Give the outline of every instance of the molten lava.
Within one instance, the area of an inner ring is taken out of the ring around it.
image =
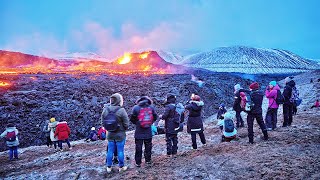
[[[141,54],[138,56],[142,59],[146,59],[150,53],[151,52],[146,52]]]
[[[10,83],[4,81],[0,81],[0,87],[6,87],[10,86]]]
[[[129,53],[125,53],[123,57],[122,55],[122,57],[118,59],[118,63],[121,64],[126,64],[130,62],[132,58],[131,54]]]

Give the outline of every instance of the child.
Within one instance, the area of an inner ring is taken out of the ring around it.
[[[224,119],[219,120],[217,124],[220,128],[222,133],[222,137],[221,142],[229,142],[234,139],[236,138],[237,131],[235,127],[234,129],[233,117],[230,113],[226,113],[224,116]]]
[[[0,135],[1,138],[6,138],[6,143],[9,148],[9,160],[12,161],[14,155],[14,159],[18,159],[18,150],[19,141],[17,135],[18,135],[18,131],[15,126],[11,123],[8,123],[8,124],[5,131]]]
[[[92,127],[86,140],[87,141],[89,141],[89,138],[91,141],[95,141],[98,140],[98,134],[96,130],[95,131],[95,127]]]
[[[69,141],[69,137],[71,132],[70,133],[70,129],[66,121],[62,121],[64,122],[59,122],[56,127],[56,130],[54,136],[57,137],[58,137],[58,145],[60,149],[60,151],[63,151],[62,147],[62,143],[65,142],[67,143],[68,147],[71,150],[72,149]]]
[[[105,128],[102,126],[98,129],[98,138],[101,140],[106,140],[106,136],[107,132]]]
[[[225,106],[222,102],[219,107],[219,109],[217,115],[217,119],[220,120],[218,119],[223,119],[224,118],[224,114],[228,111],[225,109]]]
[[[244,92],[240,92],[241,102],[240,101],[240,106],[244,111],[246,104],[247,100],[246,102],[246,96]]]

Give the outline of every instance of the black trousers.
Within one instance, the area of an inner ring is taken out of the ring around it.
[[[47,147],[52,146],[53,142],[51,140],[50,136],[48,136],[46,138],[47,140],[46,145],[49,146]]]
[[[135,143],[136,147],[135,148],[135,158],[136,164],[140,165],[142,160],[142,147],[144,143],[145,148],[144,152],[145,162],[149,162],[151,161],[152,145],[152,138],[148,139],[135,139]]]
[[[69,140],[70,139],[67,139],[63,140],[59,140],[58,143],[59,148],[62,149],[62,143],[65,142],[66,142],[69,148],[71,147]]]
[[[241,111],[236,111],[236,121],[237,119],[236,126],[237,128],[242,127],[244,127],[244,122],[241,116]]]
[[[177,154],[177,149],[178,149],[177,145],[178,143],[178,139],[177,134],[174,134],[166,133],[166,137],[167,151],[167,155],[176,154]]]
[[[193,149],[197,149],[196,135],[199,134],[200,139],[202,143],[202,144],[206,144],[206,141],[203,131],[199,131],[201,132],[191,132],[192,145]]]
[[[293,114],[292,115],[293,111],[293,105],[291,104],[283,104],[283,115],[284,119],[283,123],[283,127],[290,126],[292,124]]]
[[[256,113],[248,113],[247,118],[248,132],[249,142],[253,142],[254,133],[253,130],[254,119],[256,119],[257,122],[265,137],[266,138],[268,137],[267,132],[266,127],[263,121],[262,113],[254,114]]]

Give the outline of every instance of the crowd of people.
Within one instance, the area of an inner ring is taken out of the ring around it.
[[[112,171],[112,165],[116,162],[119,166],[119,172],[127,170],[124,159],[124,148],[126,141],[126,132],[128,129],[130,120],[135,126],[135,161],[136,167],[141,167],[142,161],[142,153],[144,152],[145,164],[152,164],[152,139],[154,135],[164,133],[166,142],[166,154],[169,156],[175,156],[178,151],[178,133],[182,131],[185,123],[187,126],[187,131],[191,137],[191,143],[192,149],[197,150],[197,135],[199,135],[201,143],[206,147],[206,141],[202,116],[202,109],[205,105],[200,96],[196,94],[192,94],[188,103],[185,106],[178,102],[175,94],[168,93],[164,103],[165,109],[163,114],[157,115],[152,99],[147,96],[142,96],[137,100],[129,118],[127,111],[123,107],[123,98],[121,94],[117,93],[110,96],[110,102],[104,105],[100,120],[101,125],[97,132],[95,127],[92,127],[86,139],[88,141],[107,140],[106,165],[108,174]],[[300,103],[296,88],[294,80],[288,76],[285,80],[286,85],[282,94],[279,86],[276,81],[271,81],[267,87],[265,92],[261,91],[260,85],[256,82],[250,84],[249,89],[242,88],[240,84],[234,85],[234,98],[233,111],[235,111],[235,116],[225,108],[225,104],[221,103],[217,114],[218,126],[221,130],[221,141],[229,142],[233,140],[237,137],[237,129],[246,126],[241,115],[243,111],[247,113],[246,121],[247,123],[249,143],[254,143],[254,135],[253,128],[254,120],[256,120],[262,132],[264,140],[268,140],[268,132],[277,129],[277,113],[279,105],[283,105],[283,127],[290,126],[292,122],[293,109]],[[47,142],[47,146],[56,149],[63,151],[62,143],[67,143],[69,149],[71,149],[69,139],[70,129],[66,121],[57,122],[55,118],[51,118],[46,126],[43,127],[43,131],[46,135]],[[0,136],[6,138],[6,142],[9,149],[9,160],[18,159],[18,153],[17,149],[19,144],[18,136],[18,132],[13,123],[9,122],[6,129]],[[268,108],[265,120],[263,122],[262,105],[264,94],[268,99]],[[319,107],[319,99],[315,104],[310,108]],[[163,129],[159,128],[160,121],[164,121]]]

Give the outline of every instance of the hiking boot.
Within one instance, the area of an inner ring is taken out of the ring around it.
[[[264,140],[268,140],[268,135],[267,131],[263,131],[264,136]]]
[[[146,164],[151,165],[153,163],[151,161],[147,161]]]
[[[112,168],[111,167],[107,167],[107,173],[111,173],[112,172]]]
[[[120,173],[125,171],[129,168],[126,166],[122,166],[124,167],[120,167],[119,170]]]
[[[136,164],[136,167],[140,168],[141,166],[141,164]]]

